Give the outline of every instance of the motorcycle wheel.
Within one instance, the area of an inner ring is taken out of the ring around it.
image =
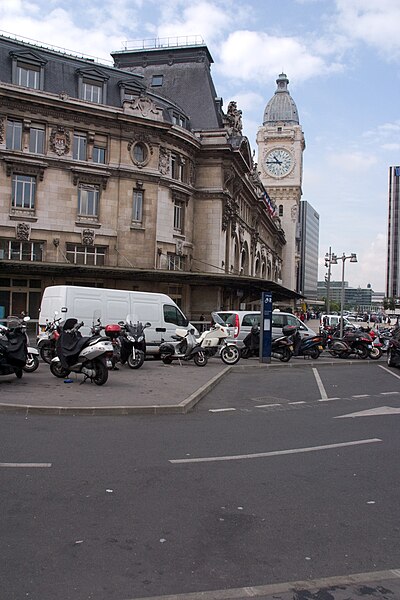
[[[62,367],[60,362],[51,362],[50,366],[50,370],[53,375],[58,378],[65,378],[69,375],[70,371]]]
[[[172,364],[173,360],[171,356],[166,356],[162,358],[162,362],[167,365],[168,365]]]
[[[221,358],[224,363],[228,365],[233,365],[237,363],[240,359],[241,354],[239,350],[236,346],[230,345],[226,346],[224,346],[221,351]]]
[[[311,348],[309,352],[309,356],[314,360],[318,359],[321,353],[321,351],[317,348]]]
[[[206,366],[206,365],[208,361],[207,355],[203,351],[199,351],[201,352],[196,353],[193,358],[195,365],[201,367]]]
[[[387,353],[387,365],[391,367],[394,366],[393,354],[393,350],[391,349],[389,349]]]
[[[93,361],[93,366],[95,370],[95,374],[92,380],[96,385],[102,385],[106,383],[108,379],[108,370],[106,365],[104,361],[100,360],[97,360]]]
[[[143,351],[139,350],[135,350],[135,357],[133,357],[132,352],[128,357],[127,362],[128,366],[132,369],[136,369],[140,368],[143,364],[145,359],[145,355]]]
[[[357,345],[356,347],[359,352],[357,352],[358,356],[362,359],[366,359],[368,356],[368,349],[366,346],[362,345]]]
[[[368,355],[370,359],[375,360],[379,359],[382,355],[382,351],[380,347],[373,347],[372,350],[369,351]]]
[[[28,352],[27,360],[25,365],[23,368],[24,371],[30,373],[36,371],[39,366],[39,359],[37,355],[29,354]]]
[[[41,346],[39,350],[42,360],[48,364],[50,364],[55,355],[50,345],[43,345],[45,346]]]
[[[288,362],[291,358],[293,354],[289,348],[285,347],[282,349],[282,353],[279,359],[282,362]]]

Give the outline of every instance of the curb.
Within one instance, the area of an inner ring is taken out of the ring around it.
[[[157,415],[166,414],[185,414],[191,410],[206,394],[214,388],[217,384],[233,367],[228,366],[185,399],[178,404],[141,406],[115,406],[93,407],[74,407],[25,405],[5,404],[0,402],[0,413],[15,413],[51,415],[92,416],[121,416],[149,414]]]
[[[372,363],[379,363],[379,361],[355,360],[331,360],[324,362],[320,360],[311,360],[303,359],[302,361],[285,363],[259,363],[257,358],[253,364],[246,361],[245,365],[236,364],[232,366],[228,366],[185,399],[177,404],[158,405],[120,406],[89,407],[71,406],[66,407],[60,406],[9,404],[0,403],[0,413],[15,413],[51,415],[90,416],[118,416],[141,415],[186,414],[229,373],[240,373],[250,370],[312,367],[334,367],[338,365],[366,365]]]

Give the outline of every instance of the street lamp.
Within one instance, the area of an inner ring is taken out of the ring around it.
[[[332,253],[331,260],[331,264],[338,264],[337,260],[342,260],[342,270],[341,293],[341,300],[340,323],[340,337],[344,336],[343,335],[343,321],[344,299],[344,283],[345,261],[350,258],[350,262],[354,263],[358,262],[356,254],[352,253],[347,257],[344,252],[343,255],[339,257]]]
[[[337,264],[337,259],[334,263],[331,258],[336,256],[331,252],[331,247],[329,247],[329,253],[326,253],[325,258],[325,267],[329,269],[328,270],[326,278],[326,289],[327,287],[326,296],[326,313],[330,315],[330,291],[331,271],[331,265],[333,264]]]

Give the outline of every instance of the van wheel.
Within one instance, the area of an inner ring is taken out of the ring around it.
[[[224,363],[229,365],[233,365],[237,363],[240,359],[240,352],[237,346],[229,345],[224,347],[223,347],[221,351],[221,358]]]
[[[135,357],[133,357],[132,352],[128,357],[127,362],[128,366],[132,369],[136,369],[140,368],[143,364],[145,359],[145,355],[143,351],[139,350],[135,350]]]

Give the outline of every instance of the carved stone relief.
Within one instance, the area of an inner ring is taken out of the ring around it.
[[[16,239],[22,241],[29,241],[30,237],[30,233],[31,229],[29,224],[25,223],[18,223],[16,226]]]
[[[50,146],[53,151],[59,156],[63,155],[68,153],[70,149],[70,135],[69,130],[61,126],[57,126],[52,129],[50,137]]]
[[[4,117],[0,116],[0,143],[3,143],[4,141],[4,131],[5,127],[4,125],[5,121]]]
[[[88,229],[84,229],[81,234],[82,238],[82,244],[86,246],[94,246],[95,232],[94,230]]]
[[[159,154],[159,171],[164,175],[168,175],[170,170],[170,155],[168,150],[163,147],[160,147]]]

